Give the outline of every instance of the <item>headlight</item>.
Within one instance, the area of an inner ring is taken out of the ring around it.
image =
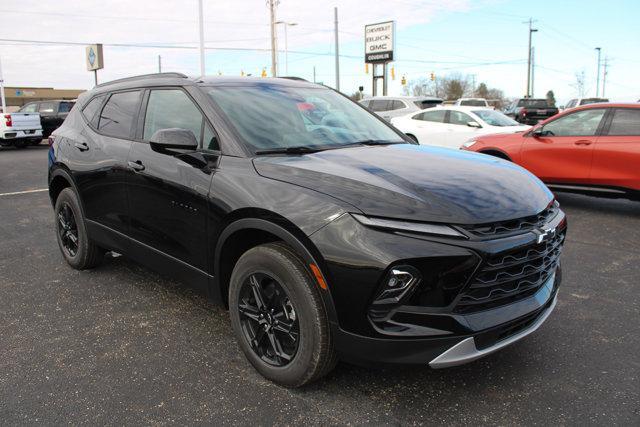
[[[469,140],[463,144],[461,148],[469,148],[475,144],[476,144],[477,141],[475,139],[471,139]]]
[[[425,223],[411,222],[399,220],[394,220],[378,218],[372,218],[357,214],[352,214],[353,217],[362,224],[367,226],[394,230],[445,236],[454,237],[466,238],[466,236],[451,227],[445,225]]]

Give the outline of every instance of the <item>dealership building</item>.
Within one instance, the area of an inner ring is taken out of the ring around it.
[[[5,98],[8,112],[15,111],[29,102],[45,100],[74,100],[85,90],[67,89],[41,88],[39,87],[5,87]]]

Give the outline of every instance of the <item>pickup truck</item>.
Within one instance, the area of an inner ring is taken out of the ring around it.
[[[558,114],[559,110],[548,103],[546,99],[521,98],[514,101],[505,109],[504,114],[513,118],[520,123],[534,125],[541,121]]]
[[[43,131],[43,137],[46,138],[50,136],[54,130],[60,127],[75,104],[75,100],[49,100],[45,101],[37,101],[29,103],[23,106],[19,111],[28,113],[39,112],[40,114]]]
[[[14,146],[17,148],[23,148],[29,145],[37,145],[42,141],[43,135],[40,117],[40,113],[26,113],[17,112],[0,115],[0,146]]]

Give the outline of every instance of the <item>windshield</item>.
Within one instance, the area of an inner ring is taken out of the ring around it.
[[[537,108],[547,108],[549,107],[547,101],[544,99],[523,99],[518,102],[518,107]]]
[[[507,126],[516,126],[520,125],[519,123],[500,112],[493,110],[474,110],[472,112],[489,125],[502,127]]]
[[[487,106],[487,105],[486,101],[482,100],[462,100],[460,103],[461,106]]]
[[[306,147],[317,150],[336,148],[361,142],[374,142],[387,143],[405,142],[398,134],[360,106],[335,92],[326,88],[284,86],[279,84],[263,83],[249,86],[222,86],[211,89],[208,94],[220,107],[239,133],[254,152],[292,148]]]

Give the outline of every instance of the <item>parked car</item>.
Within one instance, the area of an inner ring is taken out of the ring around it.
[[[450,148],[458,149],[470,138],[476,136],[495,133],[504,133],[523,132],[528,130],[530,126],[520,124],[502,113],[489,108],[473,107],[455,107],[445,106],[431,109],[401,117],[393,118],[390,122],[409,137],[420,144],[440,146]]]
[[[394,117],[398,117],[412,112],[436,106],[442,103],[442,99],[434,97],[397,97],[382,96],[378,97],[373,97],[361,100],[360,103],[385,119],[389,120]]]
[[[42,129],[40,121],[40,117],[38,113],[25,113],[16,112],[4,114],[0,117],[0,145],[5,147],[10,146],[14,146],[17,148],[23,148],[29,145],[39,144],[43,138]]]
[[[609,101],[608,99],[604,98],[575,98],[577,99],[572,99],[561,109],[565,110],[579,106],[586,105],[594,103],[608,103]]]
[[[41,118],[41,122],[43,130],[43,136],[46,138],[63,123],[69,113],[75,104],[75,101],[63,100],[50,100],[44,101],[32,102],[24,105],[19,111],[28,113],[39,112]]]
[[[160,271],[177,276],[205,290],[212,299],[227,306],[238,345],[259,373],[283,386],[299,386],[323,376],[340,359],[369,364],[401,363],[445,367],[469,362],[500,349],[535,331],[553,311],[561,278],[559,258],[566,230],[565,216],[550,192],[538,179],[519,167],[472,153],[416,145],[383,120],[333,89],[299,80],[234,77],[189,78],[176,72],[130,78],[100,85],[79,97],[77,106],[53,136],[49,156],[49,192],[55,213],[57,240],[65,261],[76,270],[97,266],[105,250],[116,251]],[[306,116],[319,104],[323,118],[316,124]]]
[[[489,104],[486,99],[482,98],[459,98],[461,99],[456,100],[454,104],[452,104],[458,106],[462,106],[481,107],[492,108]]]
[[[520,123],[533,125],[555,115],[560,111],[555,107],[550,105],[546,99],[521,98],[514,101],[505,109],[504,114],[513,118]]]
[[[615,197],[640,198],[640,105],[634,103],[626,104],[590,104],[569,110],[538,125],[529,131],[521,134],[481,136],[473,139],[464,145],[464,149],[492,155],[512,161],[526,168],[554,189]]]

